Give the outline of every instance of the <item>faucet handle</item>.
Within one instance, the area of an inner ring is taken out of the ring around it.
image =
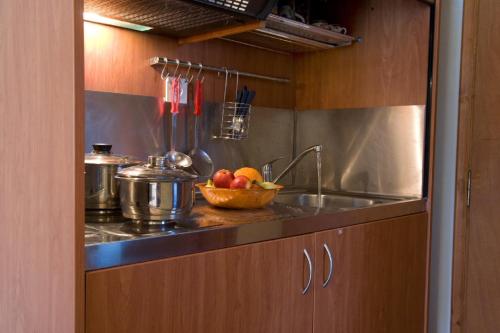
[[[271,165],[277,161],[285,158],[285,156],[282,156],[278,157],[272,160],[267,162],[264,165],[263,163],[263,167],[267,165]]]
[[[265,163],[261,168],[261,171],[265,182],[269,182],[273,180],[272,171],[272,164],[279,160],[286,158],[283,156],[281,156]]]

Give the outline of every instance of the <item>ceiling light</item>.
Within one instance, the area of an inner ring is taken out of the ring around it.
[[[86,21],[103,24],[124,28],[144,32],[153,29],[152,27],[145,26],[118,20],[102,16],[98,14],[89,12],[83,12],[83,19]]]

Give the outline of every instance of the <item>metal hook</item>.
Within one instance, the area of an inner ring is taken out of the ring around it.
[[[201,73],[203,69],[203,64],[201,63],[199,63],[199,70],[197,74],[196,79],[198,81],[200,77]],[[203,82],[204,78],[204,77],[203,75],[201,82]]]
[[[185,76],[188,81],[188,83],[191,83],[194,77],[194,75],[190,75],[192,76],[189,78],[188,78],[191,71],[192,65],[191,61],[186,62],[188,63],[188,69]]]
[[[165,64],[162,70],[161,75],[161,79],[166,80],[167,80],[170,75],[168,71],[167,71],[166,75],[164,74],[166,69],[167,69],[168,62],[168,58],[164,58]]]
[[[176,68],[173,76],[175,77],[177,74],[180,64],[180,60],[178,59],[174,60],[176,61],[177,66]]]

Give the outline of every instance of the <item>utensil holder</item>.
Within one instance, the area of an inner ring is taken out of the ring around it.
[[[242,140],[248,138],[250,123],[251,105],[246,103],[230,102],[226,102],[222,104],[222,110],[220,134],[219,138],[225,139],[236,140]]]

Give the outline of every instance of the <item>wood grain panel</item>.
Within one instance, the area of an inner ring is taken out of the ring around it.
[[[472,184],[471,201],[465,246],[467,257],[465,265],[465,312],[463,322],[463,332],[497,332],[500,325],[500,267],[498,259],[500,255],[500,244],[498,240],[500,236],[500,207],[497,203],[500,199],[499,189],[500,183],[500,114],[497,109],[500,104],[500,92],[498,88],[500,81],[500,65],[497,58],[500,53],[500,41],[497,36],[500,29],[500,2],[493,0],[477,1],[477,20],[472,20],[477,23],[476,50],[469,45],[468,49],[475,58],[475,74],[472,78],[474,90],[470,163],[472,174]]]
[[[267,333],[303,333],[312,332],[313,300],[312,288],[306,295],[301,295],[305,279],[305,263],[302,249],[307,249],[312,256],[314,248],[314,235],[302,236],[244,246],[118,268],[87,273],[87,326],[87,333],[168,332],[192,333],[196,332],[213,333],[229,332],[248,333],[258,332]]]
[[[439,50],[441,31],[441,24],[442,0],[434,0],[433,46],[432,44],[433,49],[429,51],[433,59],[433,63],[428,65],[432,67],[430,72],[432,76],[432,85],[430,88],[430,96],[427,96],[428,100],[428,106],[430,106],[430,113],[428,116],[427,130],[429,135],[428,146],[428,168],[427,172],[428,188],[427,198],[428,228],[427,248],[431,250],[432,230],[433,207],[434,181],[435,152],[436,132],[437,104],[438,81],[439,81],[438,73],[440,58],[440,50]],[[427,261],[426,287],[425,310],[425,333],[429,332],[429,321],[430,293],[429,293],[431,257],[432,253],[428,250]]]
[[[85,272],[84,268],[85,256],[85,225],[84,221],[85,209],[84,193],[85,185],[85,181],[84,177],[85,171],[84,163],[85,145],[85,138],[84,77],[84,32],[82,15],[84,4],[84,0],[73,0],[75,5],[74,10],[75,23],[74,28],[75,37],[74,46],[75,77],[74,92],[75,103],[74,120],[74,153],[75,173],[74,177],[75,187],[74,203],[75,207],[75,231],[74,235],[75,245],[75,265],[76,269],[75,274],[75,324],[74,333],[83,333],[85,330]]]
[[[403,105],[426,105],[430,10],[428,5],[418,1],[398,0],[362,0],[360,1],[345,1],[331,8],[331,12],[337,23],[347,26],[353,35],[363,37],[363,41],[350,47],[300,55],[296,56],[296,105],[298,109],[358,108]]]
[[[226,27],[203,33],[187,37],[179,38],[178,43],[182,45],[183,44],[195,43],[223,37],[255,30],[260,29],[265,27],[265,21],[253,21],[247,23],[232,27]]]
[[[0,167],[0,219],[2,226],[0,238],[0,332],[82,332],[78,320],[82,318],[83,290],[83,157],[83,37],[81,15],[82,2],[57,0],[33,1],[1,0],[0,5],[0,145],[1,162]]]
[[[467,278],[466,266],[467,262],[467,254],[468,232],[469,210],[467,206],[467,188],[468,172],[471,167],[472,141],[472,119],[474,112],[475,89],[476,79],[476,69],[478,14],[479,0],[466,0],[464,4],[464,9],[462,37],[461,68],[459,114],[457,153],[457,164],[455,210],[454,241],[453,259],[451,327],[453,333],[460,333],[464,332],[466,282]]]
[[[334,258],[334,274],[330,283],[324,289],[322,286],[328,266],[327,260],[323,260],[323,267],[317,266],[315,280],[315,300],[314,333],[346,332],[369,333],[422,333],[425,329],[425,305],[426,295],[428,219],[427,213],[409,216],[318,233],[316,239],[316,257],[318,262],[325,258],[323,244],[327,244],[332,251]]]
[[[226,67],[244,71],[273,76],[293,78],[293,58],[290,56],[253,48],[219,40],[215,40],[199,43],[179,46],[176,40],[158,35],[143,33],[86,22],[85,27],[85,89],[91,90],[151,96],[162,96],[164,92],[164,83],[160,77],[159,72],[149,66],[148,59],[154,56],[165,56],[195,62],[199,62],[214,66]],[[247,85],[257,91],[254,105],[270,107],[293,108],[295,102],[293,82],[288,84],[278,83],[255,79],[240,78],[240,86]],[[219,77],[215,74],[206,74],[205,99],[211,101],[223,101],[224,76]],[[235,78],[230,83],[228,99],[234,101],[234,90]]]

